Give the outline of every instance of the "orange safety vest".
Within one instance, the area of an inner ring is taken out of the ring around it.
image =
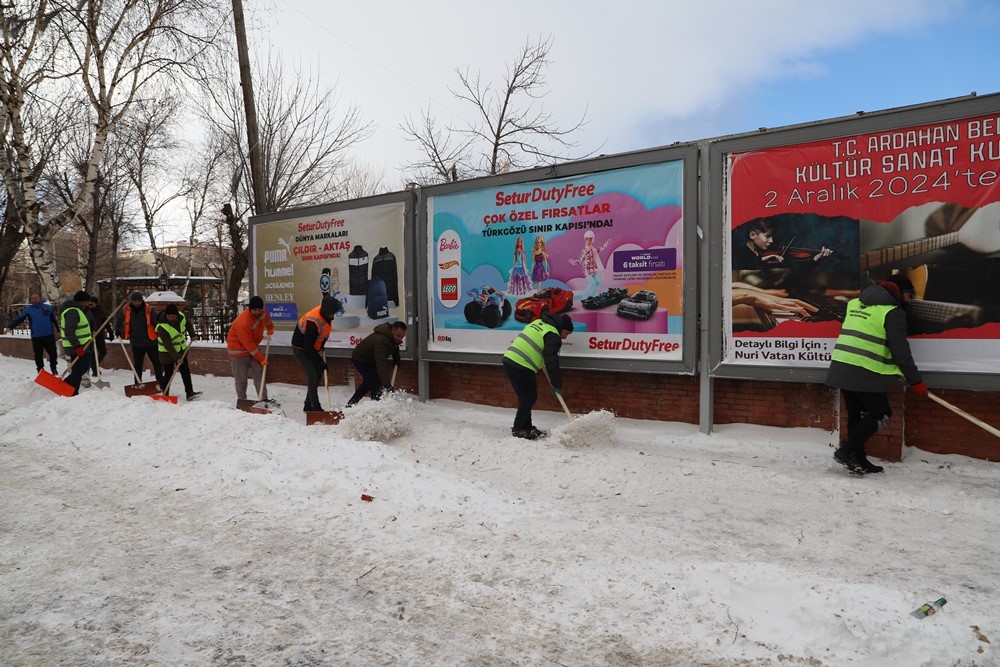
[[[316,340],[315,347],[316,351],[322,350],[331,331],[331,325],[321,315],[321,304],[309,311],[300,318],[297,325],[299,330],[302,334],[306,333],[307,324],[311,322],[315,324],[319,333]]]
[[[153,342],[157,340],[155,324],[152,320],[152,315],[150,307],[144,303],[143,306],[146,314],[147,326],[147,334],[150,341]],[[130,319],[132,312],[131,305],[126,305],[124,315],[124,339],[131,340],[131,330]]]

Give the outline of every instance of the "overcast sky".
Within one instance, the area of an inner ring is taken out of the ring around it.
[[[409,114],[415,118],[428,106],[442,123],[466,116],[470,111],[447,91],[458,83],[455,67],[481,73],[484,80],[498,82],[527,40],[553,37],[544,106],[562,125],[572,125],[585,110],[590,124],[577,136],[581,151],[611,154],[724,135],[956,97],[1000,91],[993,46],[1000,31],[1000,4],[989,0],[847,0],[818,3],[797,0],[612,2],[585,0],[511,0],[501,3],[379,1],[345,3],[314,0],[265,0],[246,4],[252,50],[279,55],[289,68],[296,66],[338,90],[344,104],[355,104],[378,128],[363,146],[358,156],[386,172],[389,189],[402,189],[401,165],[418,157],[398,127]]]

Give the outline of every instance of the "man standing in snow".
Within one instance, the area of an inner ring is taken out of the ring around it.
[[[855,473],[882,473],[883,467],[872,464],[866,457],[864,446],[868,439],[888,423],[892,414],[886,388],[902,375],[917,395],[927,396],[928,390],[913,360],[907,338],[907,317],[905,309],[914,295],[914,286],[904,275],[892,275],[884,281],[866,288],[849,303],[840,334],[835,344],[826,384],[840,389],[848,415],[848,435],[834,454],[836,461]]]
[[[142,382],[143,364],[144,358],[148,356],[153,367],[154,374],[158,384],[162,387],[165,381],[157,350],[156,333],[156,318],[153,309],[145,302],[142,294],[138,291],[133,291],[130,295],[130,302],[123,310],[116,328],[120,337],[129,340],[136,374],[135,380],[137,384]]]
[[[541,317],[528,324],[509,346],[502,360],[504,372],[518,399],[518,407],[511,432],[514,437],[532,440],[547,435],[532,424],[532,409],[537,400],[537,373],[544,367],[547,371],[554,394],[561,394],[561,379],[559,355],[563,340],[574,330],[572,319],[566,314],[560,315],[544,312]]]
[[[341,307],[340,301],[333,296],[327,296],[322,299],[321,304],[310,310],[301,317],[292,335],[293,356],[305,373],[307,384],[307,391],[304,407],[305,412],[322,411],[318,395],[319,380],[327,369],[326,363],[321,354],[331,330],[331,323]]]
[[[227,350],[233,373],[238,400],[246,400],[248,375],[252,380],[258,396],[264,401],[268,400],[265,388],[261,387],[263,369],[267,362],[264,354],[259,347],[266,333],[269,341],[274,332],[274,326],[264,306],[263,299],[259,296],[252,296],[247,307],[232,323],[227,334]]]
[[[64,380],[74,388],[74,396],[78,395],[81,382],[90,368],[92,351],[90,345],[93,336],[91,322],[85,310],[89,301],[89,295],[83,290],[76,292],[73,299],[64,303],[61,309],[60,318],[60,329],[64,351],[73,364],[69,374]]]
[[[194,391],[188,360],[186,352],[189,346],[187,339],[188,330],[186,316],[178,310],[177,306],[173,304],[168,304],[162,313],[156,326],[156,337],[161,364],[163,368],[164,380],[161,384],[161,389],[166,390],[166,386],[173,374],[175,366],[180,363],[178,370],[182,378],[187,400],[192,401],[199,397],[202,393]]]
[[[8,323],[8,328],[13,329],[27,318],[30,326],[32,344],[37,371],[41,371],[43,367],[43,352],[48,354],[50,368],[53,375],[57,374],[57,359],[55,333],[58,326],[55,313],[51,305],[43,302],[39,293],[32,293],[29,298],[30,304]]]
[[[370,391],[372,400],[379,401],[384,390],[392,390],[392,367],[400,364],[399,348],[406,336],[407,326],[402,320],[391,323],[384,323],[375,327],[374,332],[361,341],[352,352],[352,363],[364,379],[347,404],[347,408],[355,405]],[[391,357],[392,365],[388,362]]]

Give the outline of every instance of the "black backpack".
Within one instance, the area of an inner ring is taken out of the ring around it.
[[[387,292],[385,283],[379,276],[373,276],[368,282],[366,301],[366,308],[368,316],[372,319],[379,319],[388,317],[389,313]]]
[[[361,245],[357,245],[348,255],[349,267],[349,295],[362,295],[367,294],[368,284],[368,273],[369,255]]]
[[[397,306],[400,304],[399,298],[398,281],[397,263],[395,255],[389,251],[387,247],[381,247],[379,253],[371,260],[371,274],[372,278],[377,277],[381,278],[385,283],[388,299]]]

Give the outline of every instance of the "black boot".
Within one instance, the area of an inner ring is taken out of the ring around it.
[[[834,456],[835,460],[853,473],[862,474],[865,472],[856,457],[855,453],[846,447],[846,443],[841,443],[841,447],[835,451]]]
[[[864,473],[880,473],[884,472],[884,468],[874,464],[863,455],[856,459],[856,463]]]

